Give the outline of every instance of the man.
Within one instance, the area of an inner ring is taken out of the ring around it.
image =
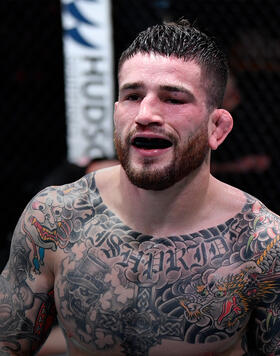
[[[2,354],[22,355],[34,353],[44,340],[56,315],[65,334],[69,355],[174,355],[178,356],[243,355],[280,355],[279,218],[254,198],[215,179],[210,173],[210,152],[220,145],[232,128],[232,117],[226,110],[220,108],[227,77],[227,65],[225,57],[213,40],[184,21],[154,26],[141,33],[121,57],[119,65],[119,97],[115,107],[115,143],[120,165],[91,173],[74,183],[45,189],[36,196],[26,208],[15,230],[9,261],[1,276],[0,341]]]

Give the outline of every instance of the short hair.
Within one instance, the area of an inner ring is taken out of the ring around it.
[[[171,56],[183,59],[185,61],[193,60],[201,67],[205,82],[205,86],[207,97],[207,103],[210,108],[221,107],[226,86],[229,71],[227,57],[215,39],[202,32],[193,26],[186,19],[182,19],[177,22],[173,22],[155,25],[139,33],[135,39],[125,51],[121,55],[119,61],[118,70],[120,71],[122,64],[128,59],[139,53],[152,53],[167,56]]]

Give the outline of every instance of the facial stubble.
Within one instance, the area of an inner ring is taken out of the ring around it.
[[[182,143],[182,148],[180,149],[178,142],[173,137],[172,141],[173,155],[174,156],[170,163],[161,168],[157,168],[153,167],[153,159],[148,158],[144,158],[141,169],[135,169],[131,161],[130,154],[131,139],[134,133],[129,134],[123,143],[120,136],[115,130],[114,135],[114,139],[116,150],[119,160],[129,179],[133,184],[140,188],[147,190],[162,190],[167,189],[187,176],[192,172],[202,165],[206,158],[209,151],[208,138],[208,131],[207,124],[205,121],[199,128],[198,130]]]

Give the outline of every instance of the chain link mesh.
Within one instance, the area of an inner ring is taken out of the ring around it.
[[[0,2],[1,63],[0,67],[1,87],[1,96],[0,115],[2,124],[0,134],[1,157],[0,155],[2,200],[3,204],[1,216],[3,230],[1,246],[9,245],[9,238],[23,209],[31,197],[39,188],[41,179],[50,172],[66,154],[65,137],[65,130],[63,71],[60,14],[60,7],[58,0],[7,0]]]
[[[280,4],[277,0],[269,0],[264,3],[262,0],[199,0],[141,1],[133,0],[127,7],[127,1],[118,1],[114,13],[116,40],[116,52],[126,47],[132,33],[156,22],[160,19],[175,20],[184,17],[208,34],[213,35],[224,48],[229,57],[232,76],[235,84],[235,91],[232,95],[238,95],[238,102],[230,108],[234,119],[234,128],[227,139],[217,151],[213,153],[213,172],[215,176],[230,184],[234,185],[261,199],[268,207],[280,214],[280,207],[278,175],[280,162],[278,158],[280,134],[279,122],[280,102],[279,80],[280,76],[280,34],[279,30]]]
[[[215,36],[221,42],[229,56],[238,102],[231,108],[235,123],[233,131],[223,145],[213,154],[213,169],[217,177],[246,191],[263,200],[266,205],[280,214],[279,155],[279,147],[280,127],[279,123],[280,101],[279,79],[280,67],[280,2],[276,0],[191,0],[187,1],[177,0],[170,1],[142,0],[112,0],[112,11],[115,61],[139,31],[164,19],[169,20],[185,17],[204,31]],[[2,124],[0,133],[1,157],[1,185],[4,204],[2,211],[2,225],[4,229],[1,245],[5,245],[7,237],[14,228],[22,210],[30,198],[37,192],[44,177],[64,160],[66,155],[63,67],[60,0],[7,0],[0,2],[1,24],[0,28],[2,53],[1,66],[1,96],[0,115]]]

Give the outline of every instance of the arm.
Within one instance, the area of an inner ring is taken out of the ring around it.
[[[273,356],[280,355],[280,316],[279,303],[280,303],[278,295],[276,293],[275,298],[264,298],[264,300],[259,303],[258,308],[256,308],[252,316],[251,321],[248,327],[247,339],[248,347],[249,352],[248,355],[268,356]]]
[[[65,354],[65,353],[67,349],[65,338],[63,333],[60,327],[59,326],[55,326],[52,330],[47,340],[43,346],[40,350],[36,355],[39,356],[45,356]]]
[[[34,222],[44,219],[44,213],[39,209],[34,209],[34,200],[27,207],[23,213],[16,227],[12,240],[9,260],[5,268],[0,277],[0,355],[29,355],[34,354],[45,340],[50,330],[56,314],[53,291],[53,284],[54,280],[47,254],[42,258],[44,251],[39,244],[40,237],[38,231],[35,227]]]
[[[264,208],[263,207],[255,220],[255,233],[251,235],[247,247],[253,251],[255,256],[257,265],[261,268],[261,273],[257,276],[252,275],[251,286],[255,286],[255,288],[251,288],[251,292],[256,294],[255,302],[253,306],[251,318],[247,330],[248,355],[273,356],[280,355],[280,218]]]

